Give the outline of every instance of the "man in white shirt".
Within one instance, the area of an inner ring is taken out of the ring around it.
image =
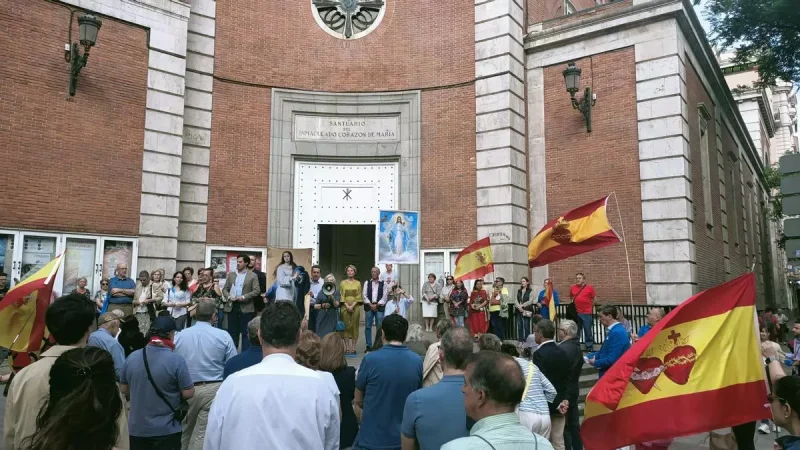
[[[309,317],[308,325],[308,329],[313,332],[316,332],[316,321],[317,311],[313,306],[319,293],[323,287],[324,283],[321,277],[321,269],[319,265],[314,265],[311,267],[310,282],[310,290],[311,296],[308,308],[306,312]]]
[[[365,330],[366,352],[371,352],[373,343],[372,330],[373,322],[376,327],[376,344],[379,343],[381,332],[380,332],[388,293],[384,282],[380,280],[380,269],[377,267],[372,267],[371,272],[371,279],[364,282],[363,289],[363,302],[365,313]]]
[[[267,449],[300,450],[314,449],[339,450],[340,420],[339,413],[338,392],[332,392],[326,381],[319,372],[302,367],[294,361],[297,345],[301,332],[301,314],[293,302],[277,302],[266,307],[262,315],[258,334],[264,358],[261,363],[230,375],[222,384],[211,407],[203,450],[244,449]]]
[[[385,264],[385,272],[380,274],[380,281],[384,282],[387,291],[391,290],[392,287],[398,285],[399,281],[399,278],[397,273],[393,271],[393,264]]]

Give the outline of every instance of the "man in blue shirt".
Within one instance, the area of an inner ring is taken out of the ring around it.
[[[642,338],[654,326],[664,317],[665,313],[663,308],[652,308],[648,313],[646,317],[647,323],[641,326],[636,336],[635,340]]]
[[[473,352],[473,341],[470,331],[463,327],[454,327],[442,336],[438,352],[443,371],[443,377],[438,383],[410,394],[405,403],[401,428],[402,450],[437,450],[446,443],[457,438],[468,436],[466,425],[466,412],[462,388],[464,384],[464,372],[467,363]]]
[[[612,305],[607,305],[602,307],[599,315],[600,321],[607,329],[607,335],[599,352],[587,355],[588,363],[594,366],[599,372],[601,378],[605,373],[630,347],[630,338],[626,330],[616,319],[618,311],[616,307]]]
[[[362,410],[362,421],[360,429],[353,446],[353,450],[401,450],[400,428],[405,403],[409,395],[421,387],[422,379],[422,358],[404,345],[408,329],[408,321],[399,314],[391,314],[383,320],[381,326],[384,345],[380,350],[367,354],[362,361],[357,376],[354,404]]]
[[[148,449],[179,449],[181,445],[181,422],[175,419],[173,410],[178,408],[183,400],[191,398],[195,390],[186,361],[182,356],[174,352],[173,338],[175,334],[176,326],[174,319],[168,316],[156,317],[151,327],[150,343],[145,348],[133,352],[126,361],[120,381],[120,391],[130,400],[129,429],[131,450]],[[157,394],[149,379],[144,360],[146,356],[150,372],[154,383],[163,395],[164,400]]]
[[[109,281],[109,289],[102,312],[112,309],[119,309],[123,312],[125,317],[131,316],[134,312],[132,301],[136,286],[134,280],[127,277],[128,268],[126,263],[118,263],[114,276]]]
[[[248,337],[251,345],[241,353],[233,357],[226,362],[223,373],[223,380],[234,373],[260,363],[263,359],[263,354],[258,335],[258,331],[260,326],[260,316],[257,316],[248,323]]]
[[[201,300],[197,306],[194,325],[182,331],[175,336],[175,352],[186,360],[195,389],[195,395],[188,401],[189,409],[184,424],[182,435],[182,449],[187,450],[202,450],[211,404],[222,381],[225,364],[237,354],[232,338],[228,332],[213,326],[217,319],[216,303],[211,300]]]
[[[106,312],[99,317],[98,322],[98,329],[91,334],[88,339],[87,345],[97,347],[105,350],[110,353],[113,358],[117,380],[119,380],[125,363],[125,354],[124,349],[116,338],[120,328],[120,319],[114,312]]]

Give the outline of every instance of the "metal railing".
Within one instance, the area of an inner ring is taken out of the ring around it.
[[[647,315],[652,308],[660,307],[664,309],[665,313],[669,313],[677,305],[628,305],[615,305],[623,314],[626,319],[630,322],[632,332],[637,333],[641,326],[647,324]],[[509,316],[505,323],[506,340],[518,340],[517,312],[515,308],[509,306]],[[593,313],[593,323],[592,332],[595,344],[602,344],[606,336],[606,328],[599,322],[598,311],[600,307],[595,307]],[[566,318],[567,314],[567,304],[560,304],[556,308],[558,318]],[[581,342],[584,342],[582,329],[579,327],[578,334]]]

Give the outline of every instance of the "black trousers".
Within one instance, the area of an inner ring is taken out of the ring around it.
[[[754,440],[757,422],[751,422],[732,427],[732,432],[736,439],[739,450],[755,450]]]
[[[255,317],[255,313],[248,313],[242,312],[238,303],[234,303],[230,312],[226,314],[228,322],[228,331],[232,338],[235,348],[239,348],[240,337],[241,339],[241,352],[245,351],[250,345],[247,328],[249,321]]]
[[[583,446],[580,434],[580,425],[578,404],[577,399],[573,402],[571,399],[566,418],[566,422],[564,432],[564,441],[566,450],[583,450]]]
[[[181,432],[164,436],[146,437],[142,437],[130,436],[130,450],[181,450]]]

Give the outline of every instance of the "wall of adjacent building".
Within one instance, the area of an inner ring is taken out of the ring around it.
[[[139,221],[148,69],[148,41],[146,28],[112,19],[104,20],[97,43],[79,77],[76,96],[68,97],[69,65],[64,59],[64,49],[70,24],[70,10],[64,5],[42,1],[8,0],[0,12],[0,40],[6,43],[10,53],[0,68],[0,111],[4,125],[0,126],[0,158],[3,174],[0,187],[6,194],[0,197],[0,228],[25,228],[39,230],[136,236],[139,231]],[[73,40],[78,41],[77,13],[71,23]]]

